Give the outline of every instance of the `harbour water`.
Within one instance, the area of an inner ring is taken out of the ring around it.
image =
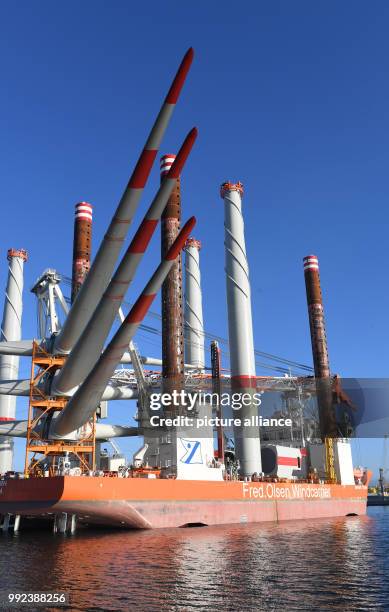
[[[1,592],[61,591],[70,592],[71,607],[46,609],[97,612],[131,610],[145,611],[220,610],[226,611],[257,610],[389,610],[389,508],[368,508],[368,516],[323,520],[290,522],[276,525],[247,525],[147,531],[80,531],[73,536],[53,535],[48,532],[21,531],[18,535],[2,535],[0,539],[1,553]],[[34,610],[33,606],[19,609]]]

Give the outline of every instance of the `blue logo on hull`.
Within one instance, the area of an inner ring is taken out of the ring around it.
[[[181,443],[185,451],[184,455],[180,459],[181,462],[187,464],[203,464],[201,449],[201,445],[200,441],[196,441],[184,439],[180,438]]]

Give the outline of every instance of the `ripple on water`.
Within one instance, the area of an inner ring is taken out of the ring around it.
[[[71,610],[98,612],[136,609],[140,611],[166,610],[170,611],[220,609],[224,611],[249,610],[385,610],[389,599],[389,508],[369,508],[369,516],[283,523],[275,525],[252,525],[128,532],[108,531],[80,532],[72,537],[54,536],[48,533],[21,532],[17,537],[7,536],[0,538],[2,575],[7,574],[7,590],[32,591],[67,591],[71,593]]]

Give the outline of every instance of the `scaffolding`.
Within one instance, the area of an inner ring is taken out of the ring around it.
[[[81,473],[88,473],[95,468],[95,431],[96,415],[77,432],[78,440],[49,440],[47,428],[44,423],[49,424],[55,413],[63,409],[67,403],[67,398],[48,396],[45,389],[45,380],[53,376],[57,370],[63,366],[66,357],[52,356],[34,341],[31,368],[27,434],[24,477],[37,476],[43,476],[46,471],[51,477],[58,474],[62,458],[73,455],[79,466]]]

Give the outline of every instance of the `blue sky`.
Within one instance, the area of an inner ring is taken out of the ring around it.
[[[3,92],[0,100],[1,156],[0,194],[2,211],[0,286],[5,286],[7,247],[25,247],[31,256],[26,266],[26,289],[48,265],[70,276],[73,206],[82,199],[94,204],[94,247],[101,239],[179,61],[189,45],[195,47],[195,61],[160,153],[176,151],[189,128],[197,125],[200,136],[182,177],[183,216],[197,215],[196,235],[204,244],[201,252],[205,327],[221,336],[227,336],[223,244],[223,208],[218,186],[225,180],[240,180],[245,184],[244,210],[252,286],[255,345],[262,350],[310,364],[311,356],[301,257],[312,252],[319,255],[332,370],[345,376],[386,377],[388,370],[388,332],[389,292],[386,277],[389,178],[388,32],[389,10],[387,3],[343,2],[197,2],[192,5],[175,1],[139,3],[90,1],[2,3],[0,31],[0,57]],[[159,257],[159,236],[155,237],[128,299],[132,300]],[[357,461],[376,466],[381,459],[381,443],[359,442]],[[25,291],[24,338],[36,335],[35,302]],[[156,164],[137,215],[139,221],[159,182]],[[129,418],[127,405],[112,407],[116,420]],[[144,352],[157,354],[158,348],[138,338]],[[22,364],[21,375],[28,373],[28,364]],[[22,401],[17,415],[25,413]]]

